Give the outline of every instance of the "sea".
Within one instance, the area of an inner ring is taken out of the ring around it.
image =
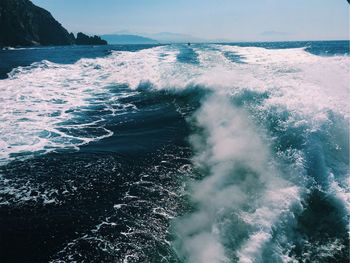
[[[67,262],[92,263],[212,263],[349,262],[349,224],[350,202],[349,160],[350,72],[349,41],[308,41],[255,43],[79,46],[19,48],[7,48],[0,51],[0,263],[63,263]]]

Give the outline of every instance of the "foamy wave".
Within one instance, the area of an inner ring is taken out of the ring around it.
[[[164,46],[133,52],[114,51],[109,57],[93,59],[83,59],[72,65],[61,65],[46,61],[12,70],[8,79],[0,81],[0,162],[23,155],[53,151],[60,149],[77,149],[82,145],[111,136],[112,132],[105,128],[105,118],[137,109],[134,105],[122,106],[119,100],[126,96],[132,96],[139,93],[138,88],[145,83],[155,89],[173,90],[180,92],[190,86],[202,86],[211,92],[191,121],[200,130],[191,137],[191,143],[196,153],[193,163],[207,176],[202,180],[194,183],[191,189],[192,199],[197,206],[197,211],[184,217],[177,222],[178,235],[182,238],[178,248],[183,257],[192,262],[228,262],[233,258],[244,263],[261,259],[265,244],[271,241],[274,227],[288,225],[288,220],[301,211],[294,211],[293,207],[300,207],[304,196],[312,183],[340,201],[347,213],[349,208],[348,184],[343,182],[343,169],[326,178],[307,178],[307,161],[313,162],[307,157],[315,144],[322,144],[322,138],[332,136],[331,129],[321,130],[334,124],[334,116],[349,121],[350,57],[321,57],[309,54],[303,49],[270,50],[262,48],[215,45],[201,46],[192,47],[199,63],[184,63],[178,60],[179,48],[175,46]],[[289,145],[273,154],[271,148],[278,134],[267,130],[268,115],[276,115],[276,125],[280,133],[291,130],[295,139],[300,131],[304,135],[299,146]],[[242,108],[234,106],[234,99],[247,91],[264,95],[262,99]],[[237,54],[244,63],[237,63],[225,56],[225,52]],[[113,93],[109,88],[126,84],[130,90],[120,90]],[[325,175],[332,174],[332,167],[324,165]],[[159,216],[168,216],[166,212],[159,209],[153,211]],[[314,159],[323,161],[326,155],[323,151]],[[280,162],[291,170],[286,172],[280,169]],[[332,149],[340,152],[337,145],[331,145]],[[281,252],[279,256],[281,260],[286,256]]]
[[[46,151],[62,147],[75,147],[112,134],[101,126],[100,136],[95,138],[72,136],[62,131],[59,126],[67,120],[74,119],[74,112],[86,110],[101,93],[109,93],[107,87],[118,84],[126,84],[133,90],[143,83],[151,83],[156,89],[183,89],[190,85],[204,85],[224,94],[233,94],[246,89],[269,93],[269,98],[264,102],[264,107],[284,107],[291,112],[313,117],[307,120],[314,126],[326,120],[328,109],[346,116],[350,115],[345,98],[349,98],[349,75],[350,61],[348,57],[335,57],[327,58],[314,56],[301,49],[270,50],[253,47],[211,46],[204,48],[194,47],[199,59],[199,65],[180,63],[175,59],[179,51],[176,45],[143,50],[136,52],[114,52],[107,58],[83,59],[72,65],[62,65],[46,61],[35,63],[28,67],[14,69],[9,75],[9,79],[0,81],[1,126],[0,157],[3,160],[18,153]],[[245,58],[246,64],[233,63],[224,56],[223,51],[235,52]],[[99,120],[91,122],[82,121],[81,125],[89,124],[93,127]]]
[[[5,161],[19,155],[30,155],[34,153],[44,153],[63,148],[77,149],[80,145],[85,144],[111,136],[112,132],[104,127],[104,116],[84,117],[78,116],[82,114],[95,111],[93,107],[99,105],[111,115],[121,113],[130,108],[120,104],[118,100],[123,97],[133,95],[130,91],[111,94],[109,88],[114,85],[126,83],[132,88],[137,88],[140,83],[150,79],[156,83],[159,79],[159,62],[166,61],[169,55],[160,56],[161,50],[155,49],[136,52],[116,52],[107,58],[91,59],[83,59],[72,65],[63,65],[45,61],[34,63],[28,67],[20,67],[15,69],[9,74],[9,78],[0,81],[0,162]],[[93,136],[91,132],[82,133],[79,130],[94,130]]]
[[[193,198],[198,207],[196,212],[178,221],[177,228],[182,243],[179,250],[189,262],[230,262],[229,254],[237,256],[241,262],[251,262],[260,257],[263,245],[271,238],[272,228],[279,219],[283,213],[292,213],[290,207],[299,200],[299,191],[297,187],[289,184],[279,173],[274,166],[267,146],[246,114],[241,110],[235,107],[225,98],[218,95],[214,95],[202,104],[203,105],[195,117],[196,124],[203,130],[203,134],[196,134],[191,137],[192,144],[197,154],[194,159],[194,164],[208,174],[203,180],[193,185]],[[224,245],[227,241],[225,237],[231,230],[241,237],[235,240],[237,246],[230,248]],[[246,238],[246,242],[240,243]],[[242,247],[239,251],[235,249]]]

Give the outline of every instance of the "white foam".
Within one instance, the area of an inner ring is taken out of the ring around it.
[[[350,216],[350,175],[348,174],[345,176],[341,187],[340,183],[335,180],[335,176],[332,173],[328,175],[328,177],[330,185],[328,190],[330,194],[337,198],[344,207],[344,217],[346,217]],[[350,225],[347,225],[349,232],[350,230]]]
[[[61,148],[68,148],[75,149],[82,145],[111,136],[112,132],[104,128],[103,122],[104,118],[98,116],[92,119],[86,118],[78,118],[77,114],[90,111],[91,106],[101,105],[110,109],[113,115],[124,112],[132,107],[135,111],[134,105],[121,105],[124,107],[112,107],[120,105],[117,99],[132,95],[132,93],[112,95],[107,88],[113,85],[127,83],[133,90],[144,81],[151,81],[157,83],[161,79],[159,75],[161,63],[168,63],[174,60],[171,52],[162,56],[163,50],[157,48],[135,52],[114,52],[110,57],[93,59],[83,59],[72,65],[62,65],[46,61],[35,63],[28,67],[20,67],[12,71],[9,78],[0,81],[0,163],[8,160],[16,154],[31,154],[35,152],[44,153]],[[98,135],[73,135],[70,131],[78,131],[82,129],[96,129]],[[68,120],[75,124],[67,123]],[[103,98],[99,98],[102,93]]]
[[[299,189],[292,185],[291,187],[279,188],[267,191],[261,200],[259,200],[261,203],[258,208],[252,213],[241,212],[241,216],[244,221],[253,227],[254,231],[238,252],[239,258],[239,262],[246,263],[252,263],[261,257],[261,252],[265,244],[271,239],[273,228],[283,215],[284,213],[289,214],[291,213],[291,204],[297,204],[301,205],[299,198]]]
[[[176,55],[180,52],[175,45],[142,50],[137,52],[113,52],[109,57],[92,59],[83,59],[72,65],[62,65],[44,61],[25,68],[17,68],[10,73],[10,79],[0,80],[0,160],[8,159],[11,154],[43,151],[44,152],[63,147],[75,148],[80,145],[112,135],[101,126],[101,135],[97,138],[71,136],[57,128],[65,121],[74,118],[74,111],[86,110],[100,94],[108,94],[106,87],[116,84],[128,84],[132,90],[144,82],[148,82],[158,89],[168,89],[172,88],[183,89],[190,85],[204,85],[224,94],[236,93],[240,90],[248,89],[260,92],[266,92],[270,94],[263,107],[283,107],[292,112],[309,116],[307,122],[316,126],[327,119],[327,111],[332,110],[342,115],[349,116],[347,101],[349,97],[349,79],[350,61],[348,57],[320,57],[312,55],[301,49],[268,50],[263,48],[251,47],[213,46],[209,48],[194,48],[200,61],[199,65],[176,62]],[[243,56],[247,64],[231,63],[223,54],[226,50]],[[96,124],[95,120],[78,124],[92,126]],[[52,140],[58,137],[63,140]]]
[[[220,223],[220,214],[234,214],[243,221],[240,227],[249,228],[251,233],[248,239],[236,253],[242,262],[251,262],[260,255],[262,246],[271,238],[272,227],[284,212],[289,213],[291,204],[299,201],[298,187],[291,185],[282,178],[274,167],[267,145],[262,139],[253,124],[249,121],[249,117],[241,110],[234,107],[225,97],[215,94],[205,102],[195,117],[195,121],[200,128],[204,129],[203,134],[196,134],[191,137],[191,142],[196,152],[194,163],[202,169],[208,169],[208,176],[199,182],[193,185],[192,197],[198,206],[198,211],[178,221],[177,228],[183,244],[179,251],[192,262],[229,262],[229,257],[225,256],[225,248],[222,237],[229,229]],[[243,207],[249,207],[254,212],[242,212]],[[202,247],[208,245],[211,249]]]
[[[290,111],[300,113],[316,119],[324,120],[324,115],[327,110],[332,110],[342,115],[349,117],[349,109],[347,106],[347,102],[350,97],[350,58],[345,56],[323,57],[313,55],[307,52],[303,48],[297,49],[285,49],[279,50],[254,47],[245,47],[219,46],[220,50],[234,52],[244,57],[244,61],[249,64],[236,64],[235,68],[244,69],[244,74],[238,79],[246,78],[245,86],[239,83],[238,87],[243,87],[250,88],[254,90],[265,90],[271,93],[270,99],[266,101],[266,106],[280,106],[285,107]]]
[[[316,131],[328,120],[330,111],[349,120],[350,57],[322,57],[309,54],[303,49],[270,50],[262,48],[213,45],[206,48],[193,48],[198,55],[199,64],[180,63],[175,59],[179,51],[176,46],[157,47],[136,52],[114,52],[106,58],[83,59],[72,65],[61,65],[45,61],[26,68],[15,69],[7,80],[0,80],[0,160],[8,160],[11,155],[17,153],[46,152],[62,148],[77,148],[81,145],[110,136],[112,133],[104,128],[103,119],[80,120],[75,124],[66,124],[66,120],[75,120],[77,112],[89,111],[91,105],[104,105],[105,97],[99,97],[110,93],[108,87],[117,84],[127,84],[133,92],[143,83],[150,83],[156,89],[175,89],[182,90],[191,85],[202,85],[211,90],[212,94],[194,117],[195,123],[206,132],[205,136],[201,134],[194,134],[190,140],[197,153],[193,161],[200,167],[207,167],[209,175],[193,187],[192,199],[198,203],[199,210],[178,222],[179,235],[183,237],[182,252],[193,262],[222,262],[229,261],[222,239],[225,230],[219,222],[221,212],[229,210],[248,229],[249,235],[234,252],[242,262],[250,262],[261,256],[262,248],[271,237],[272,228],[294,204],[300,202],[300,196],[304,190],[302,181],[296,186],[286,180],[276,168],[263,132],[258,130],[245,112],[232,106],[228,98],[246,90],[269,94],[258,108],[263,114],[274,108],[288,111],[290,116],[284,125],[288,127],[301,125],[309,127],[309,132]],[[77,136],[65,131],[73,128],[77,130],[98,127],[100,136]],[[344,203],[350,203],[345,188],[334,183],[330,186]],[[242,56],[244,63],[234,63],[225,57],[224,52],[232,52]],[[244,179],[231,178],[242,165],[247,170]],[[117,103],[120,96],[128,96],[128,93],[107,96],[108,100]],[[303,170],[303,161],[297,160],[298,169]],[[169,216],[166,211],[156,210],[162,215]],[[252,210],[244,210],[245,205]],[[120,114],[112,110],[113,114]]]

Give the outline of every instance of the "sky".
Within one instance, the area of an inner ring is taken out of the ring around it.
[[[32,0],[35,4],[48,10],[67,30],[75,33],[80,31],[90,34],[106,34],[122,32],[142,34],[150,34],[162,32],[168,32],[186,34],[209,40],[222,39],[236,41],[272,41],[349,39],[350,7],[346,0],[201,0]]]

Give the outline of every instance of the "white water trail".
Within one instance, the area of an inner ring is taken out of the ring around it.
[[[273,228],[278,225],[286,226],[294,220],[294,214],[302,211],[302,197],[308,190],[304,156],[293,149],[276,154],[287,157],[291,152],[295,162],[288,175],[280,173],[271,156],[268,143],[261,138],[267,138],[252,122],[248,114],[234,106],[230,100],[228,94],[235,96],[246,90],[269,95],[256,109],[262,117],[271,110],[278,109],[289,112],[289,117],[285,122],[281,121],[279,125],[286,130],[290,127],[308,126],[307,134],[320,131],[325,123],[331,123],[329,111],[348,119],[349,111],[347,104],[350,89],[349,66],[349,57],[320,57],[309,54],[303,49],[270,50],[252,47],[246,48],[239,47],[219,46],[220,50],[234,52],[242,56],[247,64],[230,63],[218,50],[198,50],[202,73],[194,77],[191,83],[198,83],[207,87],[213,91],[213,95],[205,101],[193,120],[200,132],[191,137],[191,142],[196,153],[194,163],[201,172],[206,171],[206,177],[192,186],[191,195],[197,210],[191,214],[179,220],[176,224],[180,242],[177,250],[188,262],[230,262],[234,259],[240,262],[263,262],[262,254],[265,246],[272,238]],[[335,196],[348,207],[347,189],[337,189]],[[274,256],[281,261],[289,261],[284,251],[276,244]],[[243,233],[227,237],[230,231]],[[332,182],[330,192],[339,185]],[[296,184],[286,181],[289,176]],[[287,240],[285,249],[290,245]],[[344,176],[336,179],[341,181]],[[333,180],[329,174],[328,180]]]
[[[232,104],[230,99],[248,90],[259,94],[267,94],[265,99],[253,109],[263,118],[272,110],[290,113],[286,120],[279,120],[279,126],[286,131],[290,128],[305,126],[310,134],[321,130],[323,124],[331,123],[330,112],[349,120],[350,57],[321,57],[309,54],[303,49],[270,50],[262,48],[213,45],[206,48],[193,46],[199,57],[199,65],[182,63],[175,60],[179,50],[172,46],[160,47],[133,52],[116,52],[105,58],[83,59],[72,65],[61,65],[45,61],[26,68],[18,68],[11,73],[9,79],[0,81],[0,160],[7,160],[14,154],[39,151],[46,152],[60,148],[73,148],[112,135],[104,127],[101,119],[78,123],[77,128],[98,126],[102,129],[99,137],[82,136],[78,137],[62,132],[60,128],[70,128],[64,121],[76,118],[74,112],[82,112],[98,101],[106,102],[104,95],[109,93],[108,86],[127,84],[130,89],[135,91],[143,83],[151,83],[154,89],[183,90],[190,86],[199,85],[211,90],[212,94],[193,117],[196,125],[201,131],[190,138],[196,154],[193,163],[208,175],[192,187],[193,201],[197,203],[198,210],[179,220],[177,230],[181,239],[180,252],[191,262],[226,262],[234,258],[242,262],[260,262],[264,245],[271,239],[272,228],[288,213],[292,213],[291,206],[298,206],[306,186],[302,180],[296,186],[287,181],[287,176],[281,174],[270,152],[269,141],[265,140],[269,135],[258,129],[248,113]],[[349,202],[348,183],[342,182],[343,178],[331,178],[331,189],[345,207],[349,207]],[[243,57],[244,64],[233,63],[224,56],[224,52],[232,52]],[[299,153],[299,173],[298,178],[304,176],[304,155]],[[108,102],[117,103],[119,96],[130,96],[129,92],[108,97]],[[278,154],[287,156],[295,148]]]
[[[204,101],[202,106],[195,116],[195,125],[204,130],[199,134],[193,135],[190,140],[196,152],[194,163],[197,168],[207,171],[208,175],[202,180],[192,186],[192,198],[198,208],[195,212],[177,222],[177,229],[182,243],[179,251],[190,262],[202,262],[207,263],[232,262],[227,253],[224,236],[230,231],[243,231],[235,228],[235,224],[239,222],[241,228],[249,232],[240,245],[241,249],[231,248],[239,259],[240,262],[252,262],[259,257],[264,243],[270,239],[272,228],[275,223],[284,212],[288,212],[291,205],[299,201],[298,188],[282,179],[275,167],[267,146],[245,112],[233,106],[231,102],[226,98],[216,94]],[[229,214],[236,223],[223,222],[223,218]]]
[[[127,84],[133,91],[144,81],[160,82],[161,64],[168,64],[174,61],[177,53],[158,48],[154,48],[133,52],[115,52],[106,58],[82,59],[71,65],[58,64],[47,61],[37,62],[28,67],[20,67],[13,70],[9,75],[8,79],[0,80],[0,163],[5,163],[10,160],[35,153],[45,153],[61,149],[77,149],[82,145],[111,136],[113,133],[104,127],[104,116],[99,116],[82,118],[81,115],[90,111],[94,111],[93,107],[99,105],[112,115],[122,113],[134,105],[121,105],[118,99],[138,93],[130,90],[113,94],[109,88],[116,85]],[[95,135],[73,133],[85,129],[96,130]]]

